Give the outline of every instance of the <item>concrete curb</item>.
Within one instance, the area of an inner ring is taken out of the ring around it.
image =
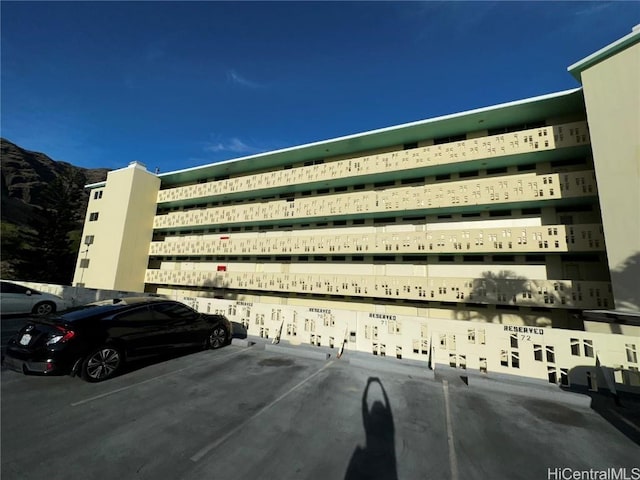
[[[590,396],[577,393],[569,392],[558,389],[542,387],[538,388],[534,385],[527,385],[510,383],[472,376],[468,377],[469,389],[483,389],[489,391],[520,395],[530,398],[535,398],[557,402],[590,409],[592,400]]]
[[[466,377],[466,383],[469,390],[484,390],[516,395],[562,403],[573,406],[591,408],[591,397],[580,393],[567,391],[540,379],[526,378],[518,378],[510,375],[491,373],[487,375],[474,371],[470,371],[453,368],[447,365],[437,364],[435,371],[445,377],[449,376]]]
[[[231,341],[231,345],[240,347],[244,347],[246,348],[251,346],[255,343],[247,339],[233,338]]]
[[[319,351],[314,351],[302,348],[296,347],[286,347],[279,345],[269,344],[265,344],[265,350],[273,353],[277,353],[285,355],[289,355],[316,360],[326,361],[330,358],[330,354],[325,352]]]
[[[408,375],[431,380],[435,380],[435,373],[426,366],[428,365],[423,366],[404,363],[393,358],[387,359],[372,357],[374,358],[364,358],[354,357],[346,359],[350,365],[357,367],[406,375]]]

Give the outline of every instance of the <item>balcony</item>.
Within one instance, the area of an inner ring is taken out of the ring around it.
[[[393,172],[394,180],[413,175],[432,175],[446,171],[451,172],[463,169],[488,168],[533,161],[528,155],[576,147],[584,147],[590,144],[587,123],[582,121],[466,140],[444,144],[358,157],[316,165],[269,172],[161,190],[158,194],[158,204],[167,206],[185,203],[202,203],[222,197],[241,196],[247,194],[254,196],[259,192],[274,191],[292,191],[296,188],[307,189],[328,183],[344,185],[368,181],[378,181]],[[521,159],[515,161],[514,156]]]
[[[321,274],[264,273],[258,272],[228,272],[197,270],[184,271],[151,269],[146,271],[145,280],[147,284],[240,290],[299,293],[304,294],[327,295],[440,302],[470,303],[557,308],[572,308],[587,309],[608,308],[614,304],[610,284],[606,282],[600,282],[511,278],[489,273],[481,278],[430,278],[423,276],[397,276]]]
[[[534,253],[550,253],[604,251],[605,247],[602,226],[597,224],[585,225],[557,225],[472,229],[457,229],[383,233],[364,232],[360,234],[304,235],[290,235],[258,236],[254,234],[223,235],[202,237],[174,237],[166,241],[151,242],[149,256],[217,256],[304,255],[427,254]]]
[[[313,221],[317,219],[364,218],[387,214],[425,214],[437,211],[476,211],[490,208],[542,204],[551,201],[578,200],[598,196],[594,171],[585,171],[539,175],[533,173],[431,184],[409,187],[403,187],[303,198],[277,200],[259,203],[249,203],[176,212],[154,216],[154,229],[160,230],[204,228],[211,225],[248,224]]]

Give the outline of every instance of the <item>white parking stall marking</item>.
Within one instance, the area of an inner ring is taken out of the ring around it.
[[[170,372],[136,383],[98,395],[72,403],[70,405],[74,407],[118,393],[125,390],[157,380],[201,365],[201,364],[192,365]],[[211,361],[221,360],[247,351],[246,349],[242,349],[229,354],[220,356],[213,359]]]
[[[458,480],[458,474],[457,461],[454,442],[449,397],[448,381],[445,379],[443,382],[443,386],[445,405],[445,411],[447,434],[449,453],[449,459],[451,475],[451,480]]]
[[[323,371],[333,363],[333,360],[327,363],[321,368],[300,382],[276,399],[261,409],[243,422],[215,441],[205,446],[191,457],[192,462],[197,462],[212,450],[216,448],[227,440],[246,425],[296,390]]]

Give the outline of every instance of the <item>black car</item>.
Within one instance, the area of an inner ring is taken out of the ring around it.
[[[93,303],[72,309],[44,318],[32,318],[7,345],[4,362],[7,368],[29,374],[51,375],[58,374],[80,374],[86,381],[97,382],[113,377],[126,360],[165,352],[175,348],[199,346],[210,348],[218,348],[228,343],[231,337],[231,325],[228,319],[221,315],[202,314],[179,302],[155,297],[117,299]]]

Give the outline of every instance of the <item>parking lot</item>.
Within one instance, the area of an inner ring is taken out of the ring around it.
[[[629,476],[640,463],[640,447],[590,408],[559,400],[474,388],[454,379],[437,375],[433,380],[416,368],[379,369],[376,363],[356,362],[348,351],[340,360],[333,355],[326,361],[273,351],[261,342],[249,347],[231,345],[219,350],[190,352],[178,356],[134,363],[119,377],[93,385],[71,377],[33,377],[3,370],[1,376],[2,398],[2,479],[233,479],[344,478],[423,479],[548,478],[549,469],[564,468],[583,470],[627,467]]]

